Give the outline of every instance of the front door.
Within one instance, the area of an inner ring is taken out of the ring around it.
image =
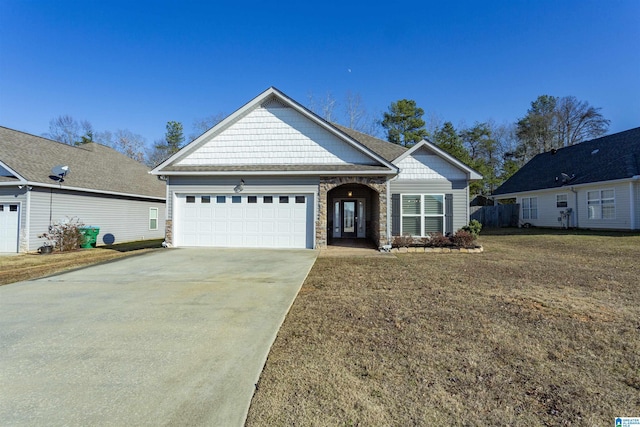
[[[356,236],[357,227],[356,202],[355,200],[344,200],[341,202],[342,220],[342,227],[341,234],[343,238],[355,238]]]

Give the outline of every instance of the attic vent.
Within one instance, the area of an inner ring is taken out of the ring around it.
[[[273,97],[269,99],[262,103],[261,107],[269,109],[274,108],[287,108],[287,106],[275,97]]]
[[[594,149],[591,153],[591,155],[594,155],[598,153],[599,151],[599,149]]]

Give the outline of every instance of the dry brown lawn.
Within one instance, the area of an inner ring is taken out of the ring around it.
[[[595,426],[612,425],[615,416],[640,416],[640,235],[528,232],[524,234],[481,236],[484,254],[400,254],[394,259],[362,258],[318,258],[276,339],[254,395],[247,422],[247,426],[332,425],[338,426],[487,425],[562,425]]]
[[[0,256],[0,285],[38,278],[65,271],[116,259],[141,253],[160,247],[162,240],[149,240],[147,241],[133,242],[68,252],[55,252],[51,254],[41,255],[35,253],[15,255],[6,255]]]

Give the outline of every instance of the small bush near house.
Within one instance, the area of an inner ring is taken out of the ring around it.
[[[397,248],[404,247],[408,247],[413,245],[414,244],[414,240],[412,236],[408,234],[405,234],[401,236],[395,236],[393,239],[392,246]]]
[[[50,227],[50,230],[38,236],[40,238],[46,239],[46,243],[53,242],[54,246],[60,251],[70,251],[79,249],[84,242],[85,237],[79,229],[85,225],[76,217],[68,218],[65,221],[57,223]]]
[[[445,247],[453,245],[450,239],[450,238],[446,236],[441,233],[431,233],[429,239],[426,243],[426,246],[431,247]]]
[[[451,238],[452,243],[457,247],[462,247],[464,248],[468,247],[473,246],[476,239],[476,236],[470,232],[462,229],[456,232]]]
[[[469,224],[463,227],[461,229],[470,233],[476,238],[478,237],[482,228],[482,224],[477,220],[474,219],[469,222]]]

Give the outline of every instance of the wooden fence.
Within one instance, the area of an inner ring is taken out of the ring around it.
[[[499,204],[494,206],[474,206],[470,207],[470,220],[477,219],[485,228],[512,227],[518,227],[520,204]]]

